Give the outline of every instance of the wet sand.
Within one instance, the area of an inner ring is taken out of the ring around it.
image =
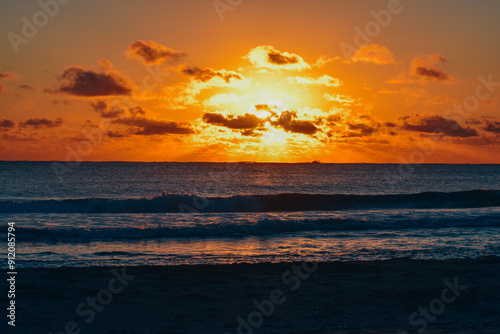
[[[25,334],[34,333],[111,333],[116,334],[163,333],[406,333],[500,333],[500,258],[476,260],[418,261],[407,259],[367,262],[248,264],[207,266],[109,267],[38,269],[19,269],[16,284],[16,327],[0,332]]]

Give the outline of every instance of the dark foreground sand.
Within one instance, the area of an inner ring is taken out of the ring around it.
[[[403,333],[415,333],[427,325],[425,333],[500,333],[500,258],[477,260],[435,261],[396,260],[375,262],[327,263],[309,264],[293,263],[241,265],[141,267],[115,268],[115,274],[107,267],[91,268],[19,269],[17,280],[17,309],[15,330],[9,329],[1,333],[131,333]],[[413,324],[409,324],[409,318],[415,311]],[[450,290],[444,280],[448,280],[450,286],[457,285]]]

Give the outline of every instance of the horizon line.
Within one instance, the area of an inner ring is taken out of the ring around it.
[[[207,163],[220,164],[235,163],[258,164],[335,164],[339,165],[344,164],[363,164],[386,165],[499,165],[500,163],[467,163],[463,162],[459,163],[439,162],[419,163],[383,162],[327,162],[313,161],[295,162],[251,161],[138,161],[116,160],[94,160],[78,161],[56,160],[0,160],[0,162],[48,162],[71,163]]]

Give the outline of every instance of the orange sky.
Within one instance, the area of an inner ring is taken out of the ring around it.
[[[189,1],[101,1],[70,2],[45,0],[40,3],[1,2],[0,26],[4,37],[0,44],[0,160],[255,161],[299,162],[318,160],[323,162],[500,163],[500,49],[498,41],[500,3],[491,1],[297,1]]]

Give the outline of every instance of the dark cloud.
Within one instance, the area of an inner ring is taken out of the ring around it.
[[[177,134],[190,134],[195,133],[189,122],[178,122],[152,119],[147,117],[147,111],[140,106],[131,107],[127,110],[115,106],[111,106],[103,101],[99,101],[90,103],[91,107],[104,118],[112,119],[111,123],[129,126],[126,132],[122,131],[110,131],[107,133],[108,137],[118,138],[125,137],[132,135],[154,135]]]
[[[192,67],[186,66],[181,69],[183,74],[192,77],[197,81],[206,82],[210,80],[215,77],[219,77],[228,83],[233,79],[237,80],[241,80],[243,79],[241,75],[235,72],[229,71],[218,71],[208,68],[203,69],[198,67]]]
[[[0,82],[0,95],[4,89],[5,85]]]
[[[488,120],[484,120],[482,129],[488,132],[494,133],[496,134],[500,134],[500,122],[498,121]]]
[[[64,121],[60,118],[58,118],[54,120],[52,120],[45,118],[32,118],[27,120],[20,123],[19,126],[22,127],[26,127],[31,126],[35,128],[35,129],[44,128],[49,128],[60,127]]]
[[[141,106],[134,106],[136,107],[129,108],[129,113],[133,115],[131,116],[138,117],[145,116],[147,112],[146,112],[145,108],[144,110]]]
[[[131,58],[137,58],[142,60],[144,64],[148,65],[157,64],[167,61],[170,62],[174,62],[186,57],[186,53],[178,52],[165,46],[161,45],[154,41],[146,41],[140,40],[130,44],[127,52],[127,56]]]
[[[342,121],[342,117],[339,115],[328,115],[330,116],[326,117],[326,124],[329,125],[335,126],[338,123]]]
[[[4,133],[2,136],[3,139],[11,141],[28,142],[34,141],[37,140],[36,137],[31,134],[30,135],[26,135],[18,132],[19,133],[7,134],[9,133]]]
[[[482,124],[482,122],[478,120],[474,119],[468,119],[467,121],[466,119],[466,124],[477,125]]]
[[[361,136],[366,136],[370,135],[374,133],[378,130],[378,127],[363,123],[348,123],[348,128],[353,131],[355,131]]]
[[[439,54],[433,54],[431,55],[415,57],[412,63],[412,74],[416,77],[429,80],[444,81],[449,81],[453,78],[438,66],[446,60]]]
[[[291,132],[304,134],[308,135],[312,135],[316,133],[318,129],[314,124],[314,123],[310,121],[300,120],[292,120],[291,124],[285,125],[283,127],[285,131],[287,131]]]
[[[77,66],[73,66],[64,70],[63,74],[60,78],[61,84],[59,88],[55,90],[44,90],[49,93],[64,93],[77,96],[93,97],[104,96],[113,96],[130,95],[134,86],[130,79],[117,71],[103,72],[98,72],[90,70],[85,70]]]
[[[280,127],[282,127],[285,131],[304,134],[308,135],[312,135],[316,133],[318,129],[312,121],[300,120],[295,119],[297,115],[295,112],[287,111],[283,111],[279,117],[278,121],[271,123]]]
[[[447,73],[440,69],[436,68],[430,68],[419,66],[421,67],[416,67],[415,70],[414,74],[418,75],[417,76],[429,79],[434,79],[440,81],[444,81],[449,79],[449,75]]]
[[[309,135],[315,134],[318,130],[313,121],[305,120],[296,120],[297,116],[295,112],[289,111],[283,111],[279,117],[276,113],[267,109],[269,105],[256,105],[257,110],[266,110],[271,112],[272,116],[266,119],[262,119],[253,114],[246,113],[235,116],[231,115],[225,116],[219,113],[206,113],[202,116],[205,123],[217,125],[237,130],[248,130],[242,132],[242,135],[249,136],[258,136],[259,134],[254,132],[254,130],[266,131],[264,124],[268,121],[273,127],[280,128],[288,132],[299,133]],[[271,121],[272,117],[276,117],[278,120]]]
[[[101,117],[106,118],[116,118],[124,114],[125,110],[122,109],[117,107],[113,107],[109,106],[106,102],[102,101],[99,101],[95,102],[91,102],[90,104],[93,109],[101,115]]]
[[[469,127],[465,128],[452,119],[448,119],[438,115],[417,115],[411,116],[407,116],[399,118],[403,123],[402,128],[406,130],[413,131],[431,133],[441,133],[451,137],[468,137],[479,136],[476,130]]]
[[[379,131],[380,124],[375,122],[369,123],[361,123],[347,122],[343,128],[347,127],[348,131],[342,132],[341,136],[345,138],[360,137],[370,136],[375,133]],[[363,115],[358,118],[362,119],[366,119],[370,120],[372,118],[363,117]]]
[[[111,123],[127,125],[133,128],[128,129],[130,133],[138,135],[154,135],[177,134],[191,134],[195,133],[188,122],[175,122],[171,121],[148,119],[150,118],[135,116],[130,117],[116,119]]]
[[[283,55],[283,54],[276,50],[270,50],[267,55],[268,57],[268,61],[273,64],[277,65],[296,64],[299,62],[299,58],[297,56],[293,55],[289,56]]]
[[[378,121],[371,115],[350,111],[344,111],[329,116],[324,119],[325,126],[328,126],[330,131],[326,132],[328,137],[332,137],[336,135],[342,138],[354,138],[369,137],[365,139],[371,141],[376,140],[374,135],[392,133],[392,129],[398,126],[396,123],[390,122],[384,122],[382,123]]]
[[[8,119],[1,118],[3,119],[0,119],[0,128],[14,128],[16,125],[17,124],[13,121]]]
[[[28,90],[34,90],[36,89],[32,86],[28,84],[23,84],[18,86],[19,89]]]
[[[464,144],[482,147],[492,145],[499,145],[500,143],[500,136],[477,136],[479,137],[461,138],[457,138],[453,141],[457,144]]]
[[[241,133],[243,136],[254,137],[258,137],[262,136],[262,133],[256,132],[252,129],[249,129],[241,131]]]
[[[246,114],[236,116],[230,115],[226,117],[219,113],[205,113],[202,118],[205,123],[223,126],[232,129],[252,129],[256,128],[264,123],[266,121],[260,119],[255,115],[246,113]]]

